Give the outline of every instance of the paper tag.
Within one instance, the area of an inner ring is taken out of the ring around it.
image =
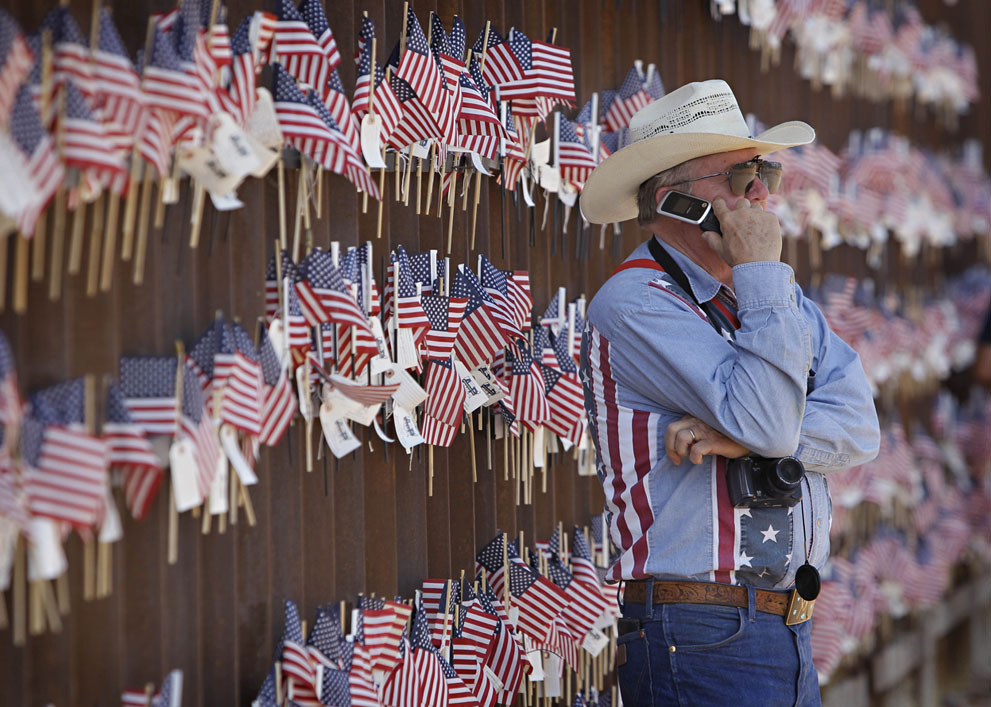
[[[308,361],[296,369],[295,374],[297,385],[298,399],[300,414],[305,420],[310,421],[313,419],[313,404],[308,377],[309,371],[308,367],[309,363]]]
[[[230,211],[238,209],[244,206],[244,203],[239,200],[234,192],[224,195],[218,195],[212,192],[208,192],[214,206],[217,211]]]
[[[357,404],[346,412],[346,417],[366,427],[371,425],[381,408],[381,405],[365,405]]]
[[[169,455],[174,497],[177,511],[181,513],[200,505],[202,500],[199,494],[197,482],[198,471],[190,439],[184,438],[174,442],[171,446]]]
[[[274,350],[280,361],[280,369],[285,370],[289,362],[285,338],[284,327],[280,318],[276,318],[268,325],[268,334]]]
[[[328,407],[326,403],[321,405],[319,415],[324,437],[329,447],[336,458],[341,458],[360,447],[360,442],[351,431],[344,418],[337,412]]]
[[[541,651],[533,647],[532,642],[528,636],[524,635],[525,656],[531,667],[531,671],[528,678],[532,682],[543,682],[545,678]]]
[[[249,486],[257,483],[258,479],[250,463],[243,455],[237,436],[237,430],[229,424],[223,424],[220,430],[220,440],[226,457],[234,467],[242,484]]]
[[[479,154],[471,150],[470,155],[472,164],[475,170],[488,177],[493,176],[487,170]]]
[[[382,373],[390,369],[392,365],[387,342],[380,319],[376,316],[368,318],[375,339],[378,350],[378,354],[371,359],[369,364],[372,374]]]
[[[561,657],[554,653],[548,653],[544,661],[544,681],[541,695],[546,698],[561,697],[562,693],[561,677],[562,663]]]
[[[520,185],[525,204],[530,208],[534,208],[535,204],[530,192],[529,181],[526,175],[525,171],[520,171]]]
[[[11,571],[13,564],[17,538],[20,532],[17,523],[0,515],[0,592],[6,591],[10,585],[11,577]]]
[[[271,93],[265,87],[258,87],[256,91],[255,109],[248,120],[248,132],[256,139],[267,147],[277,149],[282,148],[283,138]]]
[[[482,669],[483,674],[489,681],[496,693],[500,693],[505,689],[505,685],[488,665],[484,665]]]
[[[229,509],[228,492],[228,459],[222,454],[217,456],[217,463],[214,478],[211,484],[209,496],[209,513],[212,515],[227,513]]]
[[[35,517],[30,519],[27,531],[29,540],[27,544],[28,556],[28,581],[55,579],[67,570],[67,560],[60,539],[60,534],[55,522],[46,518]]]
[[[383,169],[387,166],[382,158],[381,130],[382,126],[382,121],[380,116],[367,113],[361,120],[360,141],[362,153],[369,168],[374,169]]]
[[[558,169],[546,164],[538,166],[537,181],[540,186],[547,191],[553,193],[559,192],[561,184],[561,177]]]
[[[121,540],[123,536],[123,532],[121,520],[109,483],[105,488],[104,515],[103,521],[100,528],[98,539],[100,543],[112,543]]]
[[[533,463],[535,468],[543,468],[545,464],[545,455],[546,453],[544,437],[544,426],[540,424],[533,433]]]
[[[551,146],[551,140],[547,139],[542,141],[534,141],[531,147],[530,160],[538,166],[548,164],[550,160]]]
[[[488,395],[481,389],[476,380],[461,361],[455,359],[454,363],[456,371],[462,383],[465,392],[464,411],[469,414],[486,403],[488,399]]]
[[[429,155],[429,142],[426,140],[414,143],[410,146],[411,156],[423,159],[427,158]]]
[[[413,410],[427,398],[427,393],[407,371],[398,364],[394,364],[384,375],[385,382],[390,384],[399,382],[400,386],[392,396],[396,404],[408,410]]]
[[[412,412],[397,404],[393,409],[393,421],[398,441],[407,450],[425,442],[420,432],[416,423],[415,417]]]
[[[397,354],[396,356],[397,364],[406,369],[415,367],[418,362],[417,353],[412,331],[407,328],[399,328],[397,335]]]
[[[179,199],[179,182],[178,178],[172,177],[167,177],[162,181],[161,188],[161,201],[165,204],[170,205],[178,203]]]
[[[573,207],[577,201],[578,195],[577,189],[569,182],[562,181],[558,190],[558,197],[567,207]]]
[[[211,138],[211,149],[222,166],[228,171],[240,177],[250,175],[259,165],[259,160],[249,143],[245,131],[237,125],[228,113],[221,112],[213,115],[210,120],[212,129]]]
[[[207,147],[196,147],[181,152],[180,161],[180,169],[192,177],[209,192],[223,195],[231,192],[239,185],[243,178],[225,168],[218,159]]]
[[[597,657],[609,643],[609,638],[604,634],[592,628],[582,640],[581,647],[593,657]]]
[[[480,366],[472,371],[472,376],[474,377],[480,388],[487,396],[487,401],[483,404],[489,406],[497,402],[503,398],[504,394],[499,386],[496,384],[495,379],[490,369],[486,366]]]

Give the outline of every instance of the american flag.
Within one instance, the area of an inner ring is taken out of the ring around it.
[[[533,348],[535,360],[539,361],[545,366],[552,368],[557,369],[556,359],[553,348],[551,347],[548,330],[545,327],[541,326],[536,329],[534,336],[534,344]]]
[[[233,362],[226,379],[221,408],[221,420],[251,435],[258,436],[262,430],[262,419],[264,395],[263,390],[264,379],[260,360],[250,335],[240,324],[234,322],[228,325],[234,351]]]
[[[202,86],[199,78],[185,71],[169,37],[157,26],[154,31],[150,55],[146,56],[142,76],[142,90],[147,108],[160,110],[165,113],[172,113],[204,120],[209,116],[209,105],[204,96]]]
[[[35,58],[18,24],[7,11],[0,9],[0,125],[7,125],[22,83],[31,71]]]
[[[332,128],[324,119],[314,104],[322,106],[322,102],[311,93],[313,100],[309,100],[300,90],[292,76],[279,64],[273,64],[274,81],[275,91],[274,96],[276,112],[283,133],[287,141],[304,154],[319,162],[323,161],[326,143],[335,143],[349,147],[339,130]]]
[[[128,410],[123,392],[117,383],[111,382],[107,389],[106,408],[106,421],[103,427],[103,434],[109,448],[109,466],[120,473],[127,507],[135,519],[139,520],[144,517],[164,477],[163,468],[144,432],[143,428],[133,420]]]
[[[395,290],[390,299],[388,290],[386,294],[385,318],[389,319],[392,313],[391,307],[395,307],[399,327],[410,329],[413,333],[414,342],[418,343],[424,339],[430,328],[430,322],[422,308],[413,277],[408,255],[404,247],[400,244],[392,255],[391,262],[399,264],[399,272],[398,283],[394,283]],[[394,268],[390,268],[389,272],[392,273]]]
[[[99,179],[109,181],[126,178],[127,174],[123,159],[123,153],[109,139],[103,124],[86,103],[86,100],[73,82],[67,80],[64,86],[65,96],[65,111],[62,132],[61,154],[64,164],[69,167],[76,167],[82,170],[91,170]]]
[[[466,70],[464,59],[465,31],[463,22],[455,15],[451,36],[449,37],[439,16],[431,10],[430,17],[431,31],[430,46],[442,69],[445,83],[449,90],[454,90],[460,74]]]
[[[523,143],[528,139],[528,133],[521,139],[521,132],[516,129],[516,120],[508,103],[504,103],[505,117],[504,126],[507,132],[508,138],[505,144],[505,158],[503,162],[503,178],[505,186],[508,190],[513,191],[528,160],[526,154]]]
[[[547,575],[557,586],[566,592],[569,603],[560,616],[572,631],[572,635],[581,640],[600,616],[608,610],[608,605],[599,587],[599,583],[588,584],[578,579],[568,569],[557,555],[553,554],[547,562]]]
[[[356,154],[361,154],[360,140],[358,124],[355,118],[342,81],[339,72],[335,69],[329,75],[324,101],[328,111]]]
[[[656,100],[663,97],[666,93],[659,73],[653,63],[648,68],[646,80],[643,87],[651,100]]]
[[[329,378],[329,384],[332,390],[336,390],[346,397],[364,406],[381,405],[399,389],[400,383],[391,383],[383,385],[365,385],[359,384],[342,376],[332,374]]]
[[[382,608],[364,610],[362,614],[361,631],[363,635],[362,640],[369,649],[373,669],[389,673],[399,660],[399,650],[406,624],[412,611],[412,607],[396,602],[382,602]]]
[[[312,662],[309,651],[305,648],[298,610],[292,601],[285,600],[285,625],[281,641],[281,655],[284,676],[289,685],[289,693],[294,701],[302,705],[320,705],[316,690],[316,683],[315,667]]]
[[[182,408],[180,419],[180,437],[186,438],[190,442],[197,469],[197,487],[202,498],[206,498],[209,494],[211,484],[216,471],[216,462],[221,452],[219,446],[215,429],[204,393],[193,367],[187,362],[183,375]]]
[[[496,702],[509,705],[515,699],[522,681],[530,669],[530,664],[526,661],[523,649],[501,603],[490,588],[478,594],[479,604],[484,611],[499,617],[494,633],[494,638],[487,665],[504,687],[497,697]]]
[[[382,688],[382,701],[392,707],[417,707],[423,704],[429,704],[420,700],[420,679],[411,649],[404,635],[400,651],[400,659],[398,663],[386,679]]]
[[[522,563],[515,542],[510,540],[501,530],[486,546],[482,548],[476,556],[475,570],[477,575],[484,569],[487,573],[487,583],[497,595],[502,595],[504,576],[504,557],[508,558],[508,563]]]
[[[574,81],[570,53],[567,48],[540,41],[531,41],[521,31],[514,29],[510,34],[508,42],[525,74],[525,79],[500,87],[500,96],[502,100],[509,100],[547,98],[570,104],[575,100]],[[524,115],[521,111],[517,110],[517,115]]]
[[[483,72],[486,82],[494,86],[502,86],[515,83],[524,80],[526,76],[523,67],[510,46],[494,27],[490,27],[486,49],[485,44],[485,30],[483,29],[473,46],[473,54],[480,58],[485,55],[485,62]]]
[[[529,272],[521,270],[505,271],[508,299],[514,322],[521,331],[528,331],[531,327],[531,318],[533,302],[530,292]]]
[[[424,414],[421,423],[421,435],[426,443],[431,445],[443,447],[449,447],[453,442],[458,429],[457,424],[449,424],[438,419],[429,414]]]
[[[509,365],[509,389],[513,400],[514,410],[518,420],[532,430],[545,423],[549,416],[548,404],[543,380],[538,363],[534,360],[527,344],[518,340],[514,351],[506,354]]]
[[[422,295],[421,304],[430,324],[430,328],[425,337],[425,345],[428,358],[448,359],[453,351],[468,300],[464,298],[450,297],[445,297],[438,295]]]
[[[263,326],[259,346],[259,361],[261,365],[264,380],[263,395],[263,402],[261,410],[261,429],[258,441],[270,446],[277,445],[294,416],[296,408],[296,401],[291,382],[284,367],[281,363],[268,336],[267,330]]]
[[[504,127],[481,91],[467,73],[462,73],[459,78],[461,101],[458,117],[458,133],[456,144],[473,151],[489,159],[497,159],[501,141],[510,138]],[[472,63],[476,62],[473,56]]]
[[[316,40],[324,51],[330,71],[334,71],[341,64],[342,58],[336,42],[327,21],[321,0],[303,0],[299,7],[299,11]],[[323,91],[323,86],[315,86],[319,93]]]
[[[109,137],[119,149],[130,149],[143,121],[144,99],[142,95],[140,80],[107,8],[101,8],[98,50],[93,53],[94,107],[101,112]]]
[[[478,602],[473,602],[465,614],[452,641],[452,665],[470,688],[480,705],[493,705],[496,697],[495,691],[490,681],[484,673],[483,668],[487,663],[492,652],[500,622],[498,616],[483,609]]]
[[[22,213],[18,222],[19,228],[26,234],[32,234],[36,225],[38,216],[46,207],[62,183],[65,175],[64,167],[58,158],[54,142],[41,124],[37,110],[32,101],[30,88],[26,84],[19,89],[11,114],[10,133],[12,138],[24,154],[28,164],[28,172],[38,197],[37,205]]]
[[[424,388],[428,395],[424,411],[426,415],[449,426],[457,425],[462,416],[465,397],[464,388],[451,359],[430,359]]]
[[[398,76],[393,74],[390,80],[390,86],[394,95],[401,105],[403,118],[395,127],[389,137],[388,144],[398,150],[424,140],[439,139],[444,137],[445,129],[441,122],[422,102],[411,86]]]
[[[439,279],[445,276],[445,258],[437,258],[437,250],[408,254],[411,272],[414,282],[420,285],[422,295],[440,293],[439,286]]]
[[[633,66],[618,90],[616,95],[604,117],[604,122],[608,130],[615,132],[628,126],[631,119],[636,112],[651,102],[651,95],[644,89],[644,78],[638,66]]]
[[[413,662],[417,675],[420,704],[437,705],[449,705],[449,696],[446,672],[441,664],[442,657],[431,642],[427,613],[422,604],[422,598],[418,598],[410,636]]]
[[[450,98],[439,66],[432,53],[422,29],[411,7],[407,11],[407,22],[406,45],[402,54],[397,76],[408,84],[428,111],[442,124],[446,122],[444,116],[450,112],[449,102]]]
[[[246,17],[238,27],[231,39],[232,63],[232,77],[231,86],[229,90],[233,103],[236,108],[234,113],[241,125],[245,126],[255,109],[256,101],[256,75],[255,52],[250,35],[252,21],[252,17]]]
[[[23,414],[23,403],[18,387],[14,357],[6,337],[0,331],[0,433],[5,426],[14,429],[19,428]],[[0,449],[6,450],[9,445],[9,437],[7,445],[0,443]]]
[[[48,13],[41,24],[41,29],[50,31],[53,51],[52,64],[52,83],[50,87],[54,94],[67,80],[72,80],[86,96],[92,96],[92,87],[93,74],[90,53],[85,40],[68,7],[60,6]]]
[[[535,641],[533,645],[534,649],[547,651],[557,655],[573,670],[578,670],[578,642],[580,636],[576,637],[573,630],[560,614],[554,618],[547,638],[543,641]]]
[[[78,378],[35,393],[31,399],[33,417],[44,426],[41,438],[40,453],[35,464],[26,470],[25,485],[29,509],[32,514],[66,522],[82,531],[94,526],[103,514],[108,478],[109,449],[106,441],[81,430],[83,414],[83,378]]]
[[[356,81],[352,103],[354,116],[359,122],[368,111],[371,97],[371,80],[373,63],[375,80],[374,99],[371,107],[382,120],[382,141],[386,142],[401,119],[403,112],[401,103],[395,95],[389,82],[385,82],[385,72],[372,55],[371,41],[374,36],[374,23],[369,17],[363,17],[361,30],[359,36],[359,56]]]
[[[323,46],[319,43],[303,17],[290,0],[277,0],[276,8],[275,49],[277,54],[276,59],[301,84],[317,91],[323,97],[331,67],[327,54]]]
[[[183,672],[177,669],[169,672],[163,681],[162,685],[153,702],[152,707],[178,707],[182,704]]]
[[[368,316],[377,316],[382,312],[381,301],[371,265],[372,243],[368,241],[362,246],[349,248],[341,260],[341,269],[346,282],[358,285],[358,303]],[[369,302],[366,306],[366,297]]]
[[[569,440],[575,445],[579,444],[585,429],[585,418],[583,390],[578,375],[574,359],[567,354],[567,335],[566,331],[554,339],[553,350],[556,366],[550,370],[542,367],[546,385],[545,390],[548,403],[549,416],[545,425],[560,437]]]
[[[591,551],[583,533],[579,527],[575,526],[573,532],[571,550],[571,568],[576,579],[591,585],[601,585],[598,574],[593,563]]]
[[[169,356],[126,356],[120,358],[120,382],[127,409],[135,423],[140,426],[146,435],[174,435],[177,429],[175,391],[177,358]]]
[[[577,185],[582,185],[598,164],[595,159],[577,133],[575,124],[562,116],[559,121],[558,140],[558,165],[562,178]]]
[[[518,626],[521,631],[536,640],[542,641],[549,635],[554,618],[568,606],[569,600],[567,594],[547,579],[539,575],[522,563],[510,563],[509,572],[509,585],[513,604],[519,611]]]
[[[498,324],[505,342],[517,338],[524,338],[522,332],[515,322],[512,303],[509,298],[508,282],[505,273],[494,266],[485,255],[479,255],[480,285],[492,300],[492,316]]]
[[[440,647],[443,641],[445,629],[445,618],[447,624],[446,631],[450,633],[454,621],[452,614],[456,605],[452,581],[440,579],[425,579],[421,584],[421,593],[424,606],[428,613],[428,619],[432,641],[435,646]],[[449,582],[452,583],[452,591],[447,591]]]

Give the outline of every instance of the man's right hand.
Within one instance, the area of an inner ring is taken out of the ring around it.
[[[759,203],[752,204],[745,198],[740,198],[732,211],[721,198],[713,201],[712,208],[720,224],[723,236],[713,232],[703,232],[702,236],[706,242],[731,267],[749,262],[772,261],[779,261],[781,256],[782,240],[779,221],[774,214],[765,211]]]

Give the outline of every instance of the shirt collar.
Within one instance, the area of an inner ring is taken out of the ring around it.
[[[684,254],[672,246],[657,239],[662,246],[668,252],[683,271],[688,279],[693,294],[699,303],[710,301],[714,298],[723,286],[723,284]],[[649,241],[644,241],[628,259],[637,258],[653,259],[650,253],[648,245]]]

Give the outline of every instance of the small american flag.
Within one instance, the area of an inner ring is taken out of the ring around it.
[[[338,70],[334,69],[329,75],[324,100],[326,108],[356,154],[361,153],[358,123],[354,115]]]
[[[240,324],[233,322],[228,328],[233,344],[233,362],[228,373],[221,406],[221,420],[251,435],[258,436],[262,430],[263,392],[263,373],[258,353],[249,334]]]
[[[99,48],[93,53],[94,107],[101,111],[109,136],[119,149],[130,149],[143,119],[144,99],[142,95],[140,81],[107,8],[102,8],[100,16]]]
[[[422,295],[421,300],[422,307],[430,322],[430,328],[425,337],[425,345],[428,357],[438,359],[448,359],[453,351],[467,303],[467,299],[454,297],[444,297],[437,295]]]
[[[467,73],[462,73],[459,78],[461,101],[458,117],[458,133],[456,144],[493,160],[497,158],[501,141],[510,137],[481,90]],[[473,56],[472,63],[476,63]]]
[[[615,132],[628,126],[631,118],[639,110],[651,102],[651,97],[644,87],[644,77],[637,66],[633,66],[618,90],[604,117],[604,122],[609,131]]]
[[[238,27],[231,39],[232,65],[232,80],[229,92],[235,107],[235,114],[240,124],[244,127],[255,110],[256,100],[256,75],[255,52],[250,36],[252,17],[246,17]]]
[[[576,124],[562,116],[559,122],[558,139],[558,165],[562,178],[577,185],[583,184],[598,164],[576,131]]]
[[[432,53],[422,29],[411,7],[407,11],[407,25],[406,45],[402,55],[397,76],[408,84],[428,111],[438,118],[443,123],[445,114],[450,112],[449,97],[440,68]]]
[[[504,100],[548,98],[571,104],[575,99],[574,81],[570,53],[567,48],[540,41],[531,41],[519,30],[513,29],[508,42],[525,73],[525,79],[500,87],[500,96]],[[517,110],[517,115],[524,115],[521,111]]]
[[[443,447],[449,447],[453,442],[458,429],[457,424],[449,424],[436,418],[429,414],[424,414],[421,424],[421,435],[426,443],[431,445]]]
[[[441,120],[428,109],[411,86],[398,76],[393,74],[390,80],[390,85],[394,95],[401,105],[403,117],[389,136],[389,145],[401,150],[411,144],[427,140],[443,137],[445,131]]]
[[[180,418],[180,436],[189,440],[197,468],[197,487],[202,498],[206,498],[209,494],[211,484],[216,471],[216,463],[220,453],[216,432],[203,391],[193,367],[187,361],[183,375],[182,412]]]
[[[352,101],[354,116],[360,122],[364,115],[369,112],[369,105],[371,94],[372,66],[374,65],[375,84],[373,110],[382,120],[382,129],[381,136],[383,143],[387,141],[402,117],[403,112],[401,103],[394,93],[389,83],[385,81],[385,72],[372,55],[371,48],[371,41],[374,36],[374,23],[369,17],[363,17],[361,30],[359,36],[359,56],[356,82]]]
[[[0,125],[7,125],[20,87],[30,72],[35,58],[27,43],[19,25],[7,11],[0,9]]]
[[[445,672],[441,664],[441,657],[431,641],[427,615],[422,603],[422,598],[418,598],[417,608],[413,618],[411,641],[413,661],[417,675],[421,704],[438,705],[449,705],[448,685]]]
[[[547,579],[539,575],[522,563],[511,563],[509,570],[509,584],[513,605],[519,609],[518,628],[535,640],[542,641],[549,635],[554,618],[566,608],[569,602],[567,594]]]
[[[571,550],[571,569],[577,580],[593,585],[601,585],[598,574],[593,563],[591,551],[583,533],[579,527],[574,526]]]
[[[88,106],[86,100],[73,82],[67,80],[64,87],[65,95],[65,111],[62,132],[62,158],[66,166],[92,171],[99,179],[109,181],[126,177],[126,171],[121,150],[117,149],[109,139],[103,124]]]
[[[547,563],[547,574],[549,579],[566,592],[569,603],[560,616],[571,630],[573,635],[580,639],[588,632],[599,617],[608,610],[607,602],[599,587],[599,583],[589,584],[577,579],[556,554],[552,554]]]
[[[413,277],[408,255],[404,247],[400,244],[392,255],[392,263],[399,263],[399,277],[393,299],[393,305],[396,309],[398,327],[410,329],[413,333],[413,339],[417,343],[423,340],[430,328],[430,322],[423,310]],[[387,303],[386,308],[386,319],[392,313]]]
[[[145,57],[146,62],[142,73],[142,91],[144,95],[146,107],[205,120],[209,115],[208,104],[202,94],[202,87],[198,78],[184,71],[180,58],[177,54],[170,39],[160,28],[155,27],[150,55]]]
[[[293,700],[301,703],[320,704],[316,694],[315,677],[315,669],[304,643],[298,610],[293,602],[287,600],[285,604],[285,624],[281,642],[281,657],[283,664],[283,672],[289,685],[289,690]]]
[[[424,388],[428,395],[424,411],[429,416],[447,425],[454,426],[461,420],[465,396],[464,388],[450,358],[445,359],[430,359]]]
[[[361,155],[358,141],[357,128],[341,85],[340,90],[330,89],[328,102],[334,105],[338,114],[337,119],[324,103],[319,100],[316,93],[310,90],[305,99],[331,133],[332,139],[317,144],[314,159],[322,163],[326,169],[343,175],[361,191],[367,193],[376,199],[380,198],[377,184],[372,179],[369,171]],[[333,77],[339,84],[339,79],[335,70]]]
[[[109,447],[109,465],[120,472],[127,506],[133,517],[138,520],[144,517],[164,477],[162,466],[140,426],[134,422],[127,408],[123,392],[117,383],[111,383],[107,388],[106,409],[106,421],[103,427],[103,433]]]
[[[95,525],[103,513],[108,476],[109,452],[107,441],[81,431],[83,412],[83,378],[78,378],[35,393],[31,399],[33,415],[38,422],[45,426],[42,434],[40,451],[36,465],[27,471],[25,481],[29,509],[32,514],[63,521],[82,531]]]
[[[274,40],[277,61],[299,82],[318,92],[322,98],[331,68],[325,49],[317,40],[304,18],[290,0],[277,0],[276,9],[276,24]]]
[[[465,37],[463,22],[455,16],[450,39],[439,16],[431,10],[430,17],[431,32],[430,41],[431,49],[442,70],[445,84],[449,90],[454,90],[459,76],[466,68],[463,60]],[[460,45],[460,53],[457,52]],[[460,29],[460,35],[457,34]]]
[[[534,360],[527,344],[522,341],[518,341],[511,356],[507,352],[507,361],[509,365],[509,389],[513,400],[514,410],[518,420],[532,430],[545,423],[549,416],[549,412],[544,383],[538,364]]]
[[[508,341],[518,338],[524,338],[522,332],[515,322],[512,305],[509,298],[508,282],[505,273],[494,266],[484,255],[479,255],[480,282],[481,286],[491,299],[493,303],[492,310],[492,316],[498,324],[503,335],[504,341]]]
[[[171,671],[165,678],[159,691],[153,701],[153,707],[178,707],[182,704],[183,672],[177,669]]]
[[[341,64],[342,58],[336,42],[327,21],[322,3],[318,0],[303,0],[299,7],[299,11],[319,45],[324,51],[330,71],[334,71]],[[315,86],[318,92],[323,90],[323,86]]]
[[[494,588],[490,587],[478,595],[479,604],[485,612],[500,617],[494,632],[494,638],[487,665],[504,687],[497,697],[497,703],[510,704],[515,699],[522,681],[531,668],[526,660],[523,649],[500,601],[493,592]]]
[[[478,57],[486,56],[483,72],[487,83],[496,86],[511,84],[524,80],[525,73],[521,64],[510,46],[494,27],[490,27],[486,50],[483,45],[485,41],[485,33],[484,28],[473,46],[473,54]]]
[[[362,623],[363,641],[370,650],[373,669],[390,672],[399,660],[399,649],[403,638],[404,628],[412,611],[411,607],[395,602],[385,601],[380,609],[367,609],[363,612]]]
[[[20,230],[26,234],[32,234],[36,225],[38,216],[46,207],[64,180],[65,170],[57,155],[55,144],[48,132],[44,129],[32,100],[30,87],[24,84],[18,91],[12,110],[10,120],[10,135],[26,157],[28,168],[28,174],[34,184],[38,199],[37,205],[21,214],[18,223]]]
[[[503,532],[499,532],[476,556],[476,562],[475,566],[476,574],[480,574],[483,568],[488,574],[488,584],[496,594],[501,595],[503,590],[504,570],[504,554],[510,564],[514,563],[522,563],[515,542],[509,540]]]
[[[53,51],[52,64],[52,91],[58,91],[66,81],[72,80],[86,96],[92,96],[93,90],[92,82],[93,76],[89,49],[83,36],[68,7],[60,6],[48,13],[41,23],[41,29],[50,31]]]
[[[125,356],[120,359],[120,375],[121,389],[125,399],[125,404],[134,422],[141,427],[146,435],[174,435],[177,428],[175,394],[176,358],[168,356]]]
[[[296,408],[296,400],[290,379],[280,361],[268,336],[267,330],[263,327],[260,339],[259,352],[259,359],[264,377],[263,400],[261,411],[261,429],[258,441],[270,446],[276,445],[284,434],[294,416]]]
[[[530,290],[529,272],[521,270],[505,271],[506,278],[508,299],[514,322],[521,331],[530,330],[533,302]]]

